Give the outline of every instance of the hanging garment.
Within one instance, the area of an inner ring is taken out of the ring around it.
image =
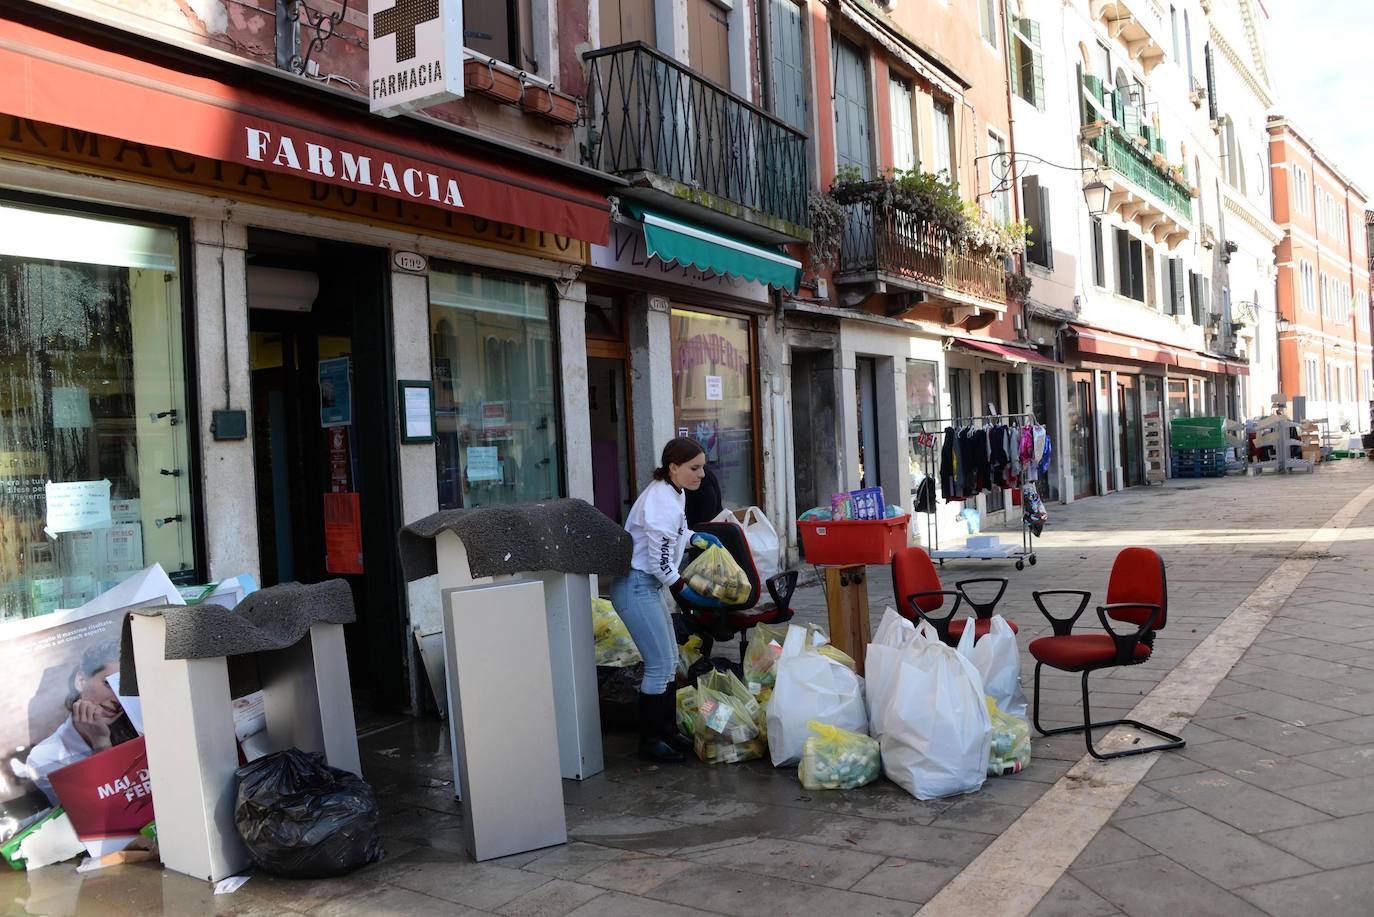
[[[940,454],[939,475],[942,495],[947,502],[959,499],[958,494],[958,451],[955,431],[951,426],[944,429],[944,436]]]
[[[1006,448],[1006,438],[1005,433],[1007,428],[1003,425],[994,425],[988,429],[988,440],[989,462],[991,473],[991,478],[999,487],[1004,485],[1009,458]]]
[[[1008,453],[1010,477],[1013,481],[1020,477],[1022,464],[1019,451],[1021,426],[1008,426],[1006,436],[1006,448]]]
[[[960,495],[965,498],[974,496],[978,493],[977,478],[977,461],[971,428],[965,427],[960,429],[957,440],[959,452],[959,472],[958,476]]]
[[[918,486],[913,506],[914,512],[930,514],[935,513],[937,508],[934,479],[928,476],[921,480]]]
[[[1032,426],[1028,425],[1022,428],[1018,452],[1026,482],[1035,480],[1036,469],[1033,454],[1034,437]]]
[[[975,466],[976,485],[979,492],[987,490],[992,486],[992,475],[990,459],[989,436],[987,428],[977,428],[972,432]]]
[[[1044,438],[1044,447],[1042,455],[1040,459],[1038,469],[1041,476],[1047,475],[1049,470],[1052,446],[1050,436],[1046,430]]]

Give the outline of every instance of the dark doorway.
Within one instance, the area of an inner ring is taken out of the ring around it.
[[[859,452],[859,488],[881,487],[881,457],[878,432],[877,382],[877,367],[875,358],[857,357],[856,362],[856,394]]]
[[[795,506],[798,514],[817,506],[829,508],[831,494],[838,489],[836,466],[837,441],[836,378],[835,351],[794,349],[791,355],[790,418],[791,416]]]
[[[1119,432],[1119,445],[1124,486],[1129,487],[1144,484],[1143,454],[1141,442],[1141,429],[1139,395],[1136,376],[1121,374],[1117,376],[1118,401],[1117,410],[1120,423]]]
[[[351,680],[358,704],[382,710],[402,706],[407,695],[404,677],[404,599],[394,537],[399,527],[399,475],[394,424],[395,398],[385,251],[255,230],[249,237],[249,319],[257,514],[262,585],[344,578],[352,588],[357,620],[345,628]]]

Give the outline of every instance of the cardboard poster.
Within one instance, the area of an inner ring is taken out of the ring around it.
[[[120,709],[118,693],[119,643],[122,620],[131,607],[185,603],[161,567],[154,564],[77,609],[55,611],[45,616],[0,623],[0,669],[7,673],[12,689],[0,697],[0,765],[6,778],[0,782],[0,831],[6,823],[20,825],[57,804],[50,777],[58,770],[92,754],[91,731],[74,723],[73,705],[79,701],[105,708],[111,714]],[[122,711],[107,724],[109,741],[116,743],[136,737],[136,727]]]
[[[329,573],[358,574],[364,573],[360,518],[360,500],[358,492],[346,493],[332,493],[324,495],[324,526],[326,558],[326,568]]]
[[[154,820],[152,795],[144,737],[139,737],[93,754],[78,762],[52,772],[50,776],[51,783],[79,838],[84,841],[99,840],[137,835],[143,827]]]

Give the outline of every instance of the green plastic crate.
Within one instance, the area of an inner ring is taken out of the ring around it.
[[[1218,449],[1225,448],[1226,442],[1223,430],[1224,419],[1220,417],[1191,417],[1174,419],[1171,424],[1171,446],[1175,449]]]

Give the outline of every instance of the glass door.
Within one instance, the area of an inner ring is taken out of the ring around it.
[[[1124,487],[1129,487],[1144,484],[1141,442],[1141,429],[1139,395],[1136,376],[1119,375],[1117,384],[1119,428],[1119,443]]]
[[[1105,469],[1105,487],[1103,493],[1117,490],[1117,459],[1113,426],[1112,407],[1111,374],[1102,370],[1098,375],[1098,422],[1100,426],[1100,436],[1099,441],[1102,445],[1102,464]]]
[[[1093,408],[1094,398],[1092,372],[1074,372],[1072,376],[1072,392],[1069,404],[1069,426],[1071,471],[1075,498],[1090,496],[1096,492],[1096,475],[1094,423],[1095,413]]]

